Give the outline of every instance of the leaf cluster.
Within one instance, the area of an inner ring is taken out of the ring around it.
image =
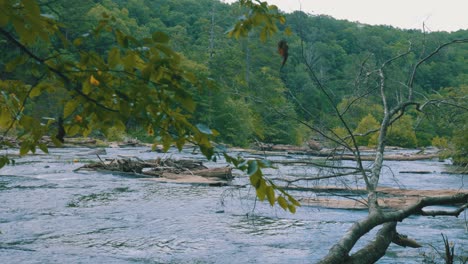
[[[233,164],[235,168],[247,173],[250,179],[250,183],[255,189],[257,198],[261,201],[267,200],[272,207],[276,203],[283,209],[292,213],[296,213],[296,207],[301,206],[297,200],[268,178],[264,176],[262,169],[274,168],[270,161],[266,160],[247,160],[239,156],[234,157],[224,152],[224,156],[227,162]]]

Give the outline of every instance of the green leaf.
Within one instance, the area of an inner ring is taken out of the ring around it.
[[[273,206],[275,202],[275,195],[274,188],[270,186],[267,186],[266,189],[266,194],[269,202],[271,206]]]
[[[290,212],[294,214],[296,211],[296,207],[294,205],[290,204],[288,204],[288,208]]]
[[[182,149],[185,143],[185,139],[184,137],[180,137],[176,142],[176,146],[180,152],[181,150],[182,152]]]
[[[39,96],[43,91],[43,90],[47,89],[50,85],[50,83],[42,82],[41,82],[33,88],[29,94],[30,98],[33,98]]]
[[[283,196],[279,196],[277,200],[279,205],[285,210],[289,209],[288,208],[288,204],[286,200]]]
[[[253,186],[257,189],[260,185],[260,180],[261,180],[259,176],[257,175],[251,175],[249,179],[252,186]]]
[[[256,187],[256,192],[257,196],[260,201],[264,201],[267,194],[267,191],[266,186],[264,182],[265,181],[260,180],[260,185],[257,189]]]
[[[290,195],[288,195],[288,199],[290,203],[291,202],[293,205],[297,206],[301,206],[301,204]]]
[[[27,60],[27,57],[25,56],[18,56],[14,59],[5,64],[5,71],[7,72],[11,72],[15,70],[17,66],[24,64]]]
[[[114,68],[121,63],[120,52],[120,51],[117,47],[113,47],[109,52],[108,57],[108,63],[110,68]]]
[[[90,81],[86,81],[82,83],[82,92],[85,94],[90,94],[92,90],[92,87]],[[95,81],[94,77],[90,77],[93,78]]]
[[[129,71],[133,71],[136,67],[137,65],[138,57],[134,52],[130,51],[126,53],[125,57],[122,58],[122,62],[125,69],[125,70]]]
[[[6,127],[11,121],[12,123],[12,118],[8,112],[9,111],[3,111],[3,108],[1,112],[0,110],[0,127]]]
[[[48,148],[46,144],[42,143],[41,143],[39,144],[38,145],[38,146],[43,152],[47,154],[48,152]]]
[[[70,116],[76,109],[78,105],[78,101],[76,100],[70,100],[65,104],[64,109],[63,117],[66,118]]]
[[[55,146],[62,146],[62,142],[59,140],[54,136],[52,136],[51,139]]]
[[[25,155],[30,151],[31,147],[29,142],[27,141],[23,141],[21,144],[20,150],[20,154],[21,156]]]
[[[67,135],[72,136],[73,136],[79,133],[80,129],[81,128],[77,125],[72,125],[70,128],[69,126],[66,132],[67,132]]]

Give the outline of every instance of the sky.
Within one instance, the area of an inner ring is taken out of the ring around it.
[[[298,10],[314,15],[328,15],[337,19],[345,19],[354,22],[373,25],[390,25],[398,28],[407,29],[418,29],[423,30],[423,23],[427,32],[440,31],[455,31],[461,29],[468,29],[468,0],[265,0],[270,4],[274,4],[278,6],[280,10],[287,12]],[[224,2],[234,2],[237,0],[226,0]]]

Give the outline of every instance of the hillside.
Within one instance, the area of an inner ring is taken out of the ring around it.
[[[440,44],[455,39],[468,38],[468,31],[424,33],[416,30],[402,30],[384,26],[370,26],[335,19],[325,16],[314,16],[299,12],[286,15],[286,25],[280,25],[280,32],[263,42],[255,30],[247,38],[238,40],[227,37],[226,33],[243,13],[237,4],[230,5],[210,0],[185,0],[171,1],[155,0],[81,1],[74,3],[62,0],[52,2],[42,7],[44,12],[54,17],[64,25],[64,35],[71,40],[80,36],[86,36],[104,15],[112,18],[113,25],[126,33],[130,33],[136,38],[144,38],[156,31],[161,31],[170,35],[170,44],[183,58],[183,67],[197,73],[198,77],[213,80],[215,85],[207,85],[202,89],[192,89],[197,103],[192,119],[194,123],[202,123],[220,133],[217,140],[232,145],[245,146],[257,141],[272,143],[301,144],[310,138],[320,136],[301,124],[325,124],[336,132],[342,129],[332,113],[332,107],[314,83],[305,62],[309,63],[331,96],[335,106],[344,108],[348,102],[365,93],[366,97],[356,101],[346,114],[352,130],[358,130],[364,119],[380,118],[381,112],[379,94],[376,88],[376,78],[366,78],[360,74],[380,65],[389,59],[406,51],[411,46],[415,54],[392,64],[386,72],[387,85],[396,92],[392,100],[398,100],[398,91],[408,80],[412,67],[420,57],[427,55]],[[466,94],[468,65],[467,61],[468,49],[466,45],[454,45],[435,56],[419,68],[414,85],[417,92],[425,96],[436,93],[451,93]],[[428,109],[425,116],[409,113],[395,125],[395,135],[389,144],[410,147],[431,145],[434,137],[452,139],[462,128],[456,125],[466,123],[466,115],[459,116],[455,109]],[[28,109],[36,118],[53,117],[63,108],[61,94],[42,94]],[[100,38],[87,37],[80,49],[94,49],[103,56],[115,44],[103,33]],[[20,50],[0,54],[1,78],[14,78],[16,73],[6,73],[7,62],[12,60]],[[142,139],[147,137],[146,129],[130,120],[126,123],[127,133]],[[289,57],[285,65],[281,68],[282,59],[277,51],[277,42],[284,38],[289,46]],[[372,145],[372,138],[362,140],[362,145]],[[8,48],[9,44],[2,42],[0,46]],[[285,33],[286,28],[291,31],[290,35]]]

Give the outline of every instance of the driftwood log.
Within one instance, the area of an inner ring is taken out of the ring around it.
[[[201,161],[182,159],[178,160],[172,159],[143,160],[136,158],[121,158],[119,159],[108,159],[108,160],[85,165],[76,170],[80,170],[113,171],[136,175],[142,177],[148,178],[155,181],[166,182],[201,184],[216,185],[227,185],[232,178],[231,168],[227,167],[215,168],[208,168],[203,165]]]
[[[327,159],[338,160],[356,160],[355,156],[342,153],[342,150],[323,149],[317,142],[309,142],[307,146],[300,146],[277,144],[278,145],[257,142],[257,150],[243,150],[254,154],[272,156],[280,156],[289,154],[292,155],[298,154],[299,155],[303,155],[321,157],[326,157]],[[414,154],[393,154],[385,155],[385,160],[407,161],[422,160],[439,158],[439,154],[436,152],[425,153],[422,151]],[[360,160],[367,161],[371,161],[375,159],[374,150],[365,148],[362,149],[369,154],[367,155],[362,155]]]
[[[324,196],[320,197],[312,198],[305,198],[299,199],[302,205],[339,209],[345,209],[360,210],[369,209],[365,197],[361,199],[356,195],[361,194],[365,194],[365,189],[351,189],[335,187],[318,186],[308,189]],[[425,197],[439,197],[460,194],[468,194],[468,190],[417,190],[386,188],[378,188],[377,193],[379,194],[378,203],[382,208],[393,209],[401,209],[406,207],[411,204],[415,204]],[[346,198],[342,197],[336,197],[342,194],[353,194],[353,196],[346,195]],[[304,192],[304,187],[299,189]],[[293,190],[295,188],[287,188]]]

